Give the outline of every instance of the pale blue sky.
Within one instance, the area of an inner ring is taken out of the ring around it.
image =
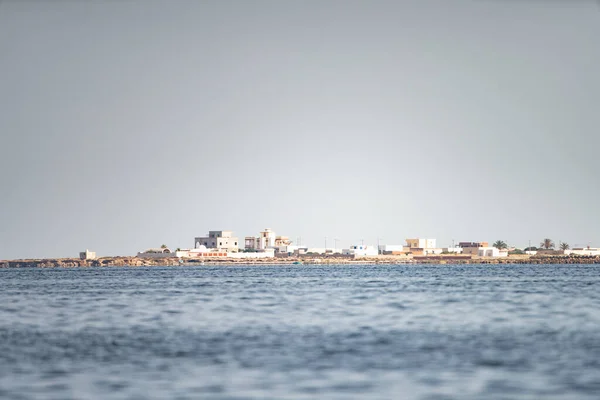
[[[173,247],[193,247],[193,238],[215,229],[231,229],[241,238],[267,227],[313,246],[323,246],[324,236],[339,238],[338,246],[377,241],[398,245],[408,237],[434,237],[441,246],[455,241],[504,240],[514,245],[538,244],[545,236],[579,245],[600,245],[598,194],[600,101],[600,9],[594,1],[407,0],[403,1],[50,1],[5,1],[0,4],[0,121],[3,154],[0,160],[0,259],[75,256],[87,247],[103,255],[128,255],[165,243]]]

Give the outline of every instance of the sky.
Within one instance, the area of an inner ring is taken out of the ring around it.
[[[436,238],[440,247],[461,241],[503,241],[521,248],[548,238],[575,246],[600,246],[600,157],[600,7],[597,2],[548,0],[240,1],[153,0],[1,1],[0,5],[0,259],[74,257],[87,248],[101,256],[132,255],[151,246],[193,247],[195,238],[213,230],[231,230],[242,239],[268,227],[306,245],[317,247],[353,244],[401,244],[410,237]]]

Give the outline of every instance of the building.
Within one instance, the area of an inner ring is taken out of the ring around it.
[[[416,255],[442,254],[442,249],[436,247],[436,239],[429,239],[417,238],[415,239],[406,239],[407,246],[406,251]]]
[[[479,249],[482,248],[489,248],[489,246],[488,242],[482,242],[484,241],[480,242],[459,242],[459,243],[458,247],[462,248],[462,253],[464,254],[475,255],[479,255]]]
[[[477,255],[480,257],[500,257],[500,250],[494,247],[490,247],[488,246],[486,247],[481,247],[477,248]]]
[[[272,249],[252,253],[234,252],[227,252],[223,250],[209,249],[202,245],[201,245],[193,249],[181,249],[174,252],[173,256],[180,258],[193,258],[191,259],[200,258],[216,258],[239,259],[247,259],[270,258],[274,258],[274,250]]]
[[[494,247],[489,246],[489,242],[482,241],[480,242],[459,242],[459,248],[463,248],[462,249],[463,254],[468,255],[483,257],[508,257],[508,249],[498,249]]]
[[[286,236],[277,236],[275,237],[275,241],[274,243],[275,247],[288,246],[292,244],[292,241]]]
[[[87,249],[86,248],[85,252],[80,252],[79,255],[80,259],[85,260],[93,260],[97,258],[95,252],[92,252]]]
[[[587,246],[589,247],[577,247],[570,250],[566,250],[565,249],[564,254],[570,255],[574,255],[595,256],[600,256],[600,248],[594,248]]]
[[[418,238],[414,239],[406,239],[407,247],[412,248],[428,249],[432,249],[436,248],[436,240],[434,239],[427,239]]]
[[[463,248],[459,247],[449,247],[445,248],[442,248],[442,253],[450,253],[459,254],[463,253]]]
[[[232,231],[209,231],[208,237],[195,237],[195,248],[198,248],[200,246],[204,246],[208,249],[216,249],[217,251],[234,252],[239,252],[239,247],[238,238],[233,236]]]
[[[204,246],[200,246],[200,247],[192,249],[183,249],[175,251],[174,256],[180,258],[204,258],[208,257],[212,258],[216,257],[223,258],[228,257],[232,254],[237,254],[235,253],[228,253],[224,250],[208,249]]]
[[[245,236],[245,241],[244,248],[247,250],[257,250],[258,248],[258,239],[257,237],[247,236],[246,238]]]
[[[274,247],[275,245],[275,241],[276,237],[275,232],[273,232],[270,228],[266,228],[264,231],[260,232],[258,237],[257,240],[257,250],[261,250]]]
[[[275,251],[279,254],[288,254],[286,255],[298,254],[303,251],[304,251],[305,253],[308,248],[306,246],[290,245],[284,245],[280,246],[277,246]]]
[[[380,254],[391,255],[397,255],[404,254],[410,251],[409,249],[405,248],[405,246],[403,245],[392,245],[387,244],[383,245],[379,245],[378,249],[379,249]]]
[[[377,256],[379,251],[373,246],[358,245],[354,245],[347,249],[342,250],[342,254],[356,257]]]
[[[285,246],[290,246],[293,242],[286,236],[276,236],[275,232],[270,229],[271,228],[267,228],[263,231],[261,231],[257,237],[249,236],[245,237],[245,241],[244,248],[248,250],[255,250],[259,251],[271,248],[279,248]]]
[[[250,252],[230,253],[227,258],[236,259],[254,259],[275,258],[275,250],[271,248],[272,249],[268,249],[262,250],[255,252]]]

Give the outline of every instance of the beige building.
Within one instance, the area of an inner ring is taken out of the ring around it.
[[[406,239],[407,246],[405,250],[415,255],[422,255],[441,254],[443,249],[436,247],[436,239],[414,238],[416,239]]]
[[[271,248],[277,248],[291,245],[292,241],[286,236],[276,236],[275,232],[270,229],[271,228],[267,228],[260,232],[258,237],[250,237],[252,236],[245,237],[245,248],[251,250],[263,250]]]
[[[195,248],[200,246],[204,246],[208,249],[216,249],[220,251],[233,252],[238,252],[239,248],[238,238],[233,236],[232,231],[209,231],[208,237],[195,237]]]
[[[417,238],[415,239],[406,239],[407,247],[411,249],[415,248],[418,249],[435,249],[436,247],[436,240],[434,239],[427,239]]]
[[[275,247],[288,246],[290,246],[292,242],[287,236],[276,236],[275,241]]]
[[[463,249],[463,254],[472,255],[479,255],[480,251],[480,249],[489,249],[490,247],[488,242],[482,241],[480,242],[461,242],[459,243],[459,247]]]

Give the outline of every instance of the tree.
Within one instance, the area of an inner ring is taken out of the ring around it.
[[[160,248],[163,249],[164,249],[168,248],[166,244],[162,244]]]
[[[562,251],[570,249],[570,247],[568,243],[562,242],[561,242],[559,246]]]
[[[540,244],[540,247],[549,250],[547,249],[552,249],[555,247],[555,243],[550,239],[549,238],[545,238]]]
[[[505,242],[501,240],[497,240],[494,244],[493,242],[493,247],[494,247],[500,250],[509,248],[507,247],[509,246]]]

